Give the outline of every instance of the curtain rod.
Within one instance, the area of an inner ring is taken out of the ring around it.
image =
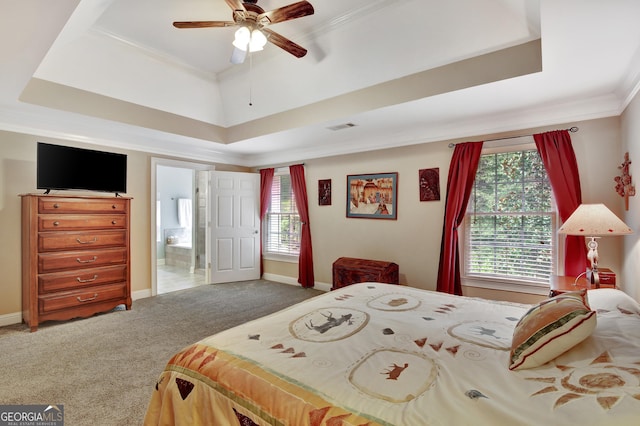
[[[484,140],[483,142],[488,142],[502,140],[512,139],[529,136],[532,136],[532,134],[526,134],[522,135],[519,135],[507,137],[497,138]],[[579,128],[575,126],[572,127],[564,130],[566,130],[573,133],[578,132]],[[447,146],[450,148],[454,148],[456,144],[452,143],[451,143]]]
[[[300,165],[304,166],[305,164],[304,162],[302,163],[289,164],[273,166],[269,167],[264,167],[257,170],[261,170],[270,168],[277,169],[288,167],[289,167],[292,165]]]

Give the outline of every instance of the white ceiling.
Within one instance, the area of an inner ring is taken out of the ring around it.
[[[308,49],[308,55],[299,59],[271,44],[238,66],[230,64],[234,28],[175,29],[172,21],[232,20],[231,8],[222,0],[0,0],[0,129],[68,139],[203,160],[253,166],[284,163],[337,154],[495,133],[620,114],[640,85],[640,1],[630,0],[311,0],[315,14],[268,27]],[[259,0],[257,4],[267,11],[295,2],[286,0]],[[328,128],[348,123],[356,125],[340,131]]]

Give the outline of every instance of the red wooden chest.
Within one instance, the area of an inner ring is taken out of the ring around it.
[[[379,282],[393,284],[399,284],[399,268],[397,264],[392,262],[353,258],[346,257],[342,257],[333,262],[333,283],[332,290],[336,289],[356,283],[367,282]]]

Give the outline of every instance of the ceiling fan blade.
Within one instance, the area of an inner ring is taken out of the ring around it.
[[[314,7],[307,1],[301,1],[267,12],[258,15],[256,19],[257,22],[263,25],[278,23],[314,14]]]
[[[233,11],[239,11],[246,12],[246,8],[244,6],[242,1],[238,0],[226,0],[226,2]]]
[[[229,21],[177,21],[173,22],[173,26],[180,29],[189,28],[196,28],[217,27],[224,27],[235,26],[237,22]]]
[[[277,46],[297,57],[300,58],[305,56],[308,50],[288,39],[277,33],[266,28],[260,29],[265,35],[268,41]]]

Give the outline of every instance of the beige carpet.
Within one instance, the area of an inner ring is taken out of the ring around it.
[[[157,377],[172,354],[189,344],[215,333],[246,321],[257,318],[322,293],[321,291],[265,281],[248,282],[207,285],[135,301],[131,311],[119,310],[85,319],[62,322],[50,322],[42,324],[37,332],[31,333],[24,324],[0,327],[0,363],[3,374],[0,389],[0,404],[64,404],[65,426],[141,425]]]

